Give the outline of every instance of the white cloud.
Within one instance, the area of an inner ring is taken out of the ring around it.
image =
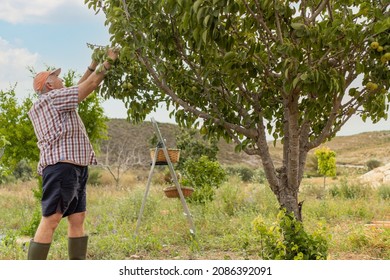
[[[38,23],[47,23],[53,20],[58,20],[58,16],[61,16],[61,11],[64,11],[63,6],[71,6],[74,8],[70,10],[74,13],[75,17],[89,9],[85,6],[83,0],[58,0],[54,1],[42,0],[1,0],[2,3],[0,11],[0,20],[14,24],[21,23],[31,22]],[[69,21],[69,17],[67,20]]]
[[[50,13],[54,9],[66,1],[62,0],[53,1],[41,0],[2,0],[2,7],[0,11],[0,19],[12,23],[18,23],[28,21],[32,18],[38,18],[46,15]]]
[[[33,68],[36,64],[38,59],[38,53],[32,53],[28,50],[24,48],[19,48],[12,45],[7,41],[0,37],[0,89],[3,90],[9,89],[9,88],[17,83],[19,88],[23,88],[24,90],[31,89],[31,85],[32,81],[31,76],[26,66],[32,66]]]

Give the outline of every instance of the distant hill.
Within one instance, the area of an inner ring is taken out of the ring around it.
[[[370,160],[378,160],[383,164],[390,163],[390,131],[374,131],[372,132],[368,132],[347,136],[337,136],[330,141],[323,144],[325,146],[336,152],[336,160],[338,165],[353,166],[363,166]],[[282,154],[282,145],[278,142],[276,146],[269,149],[275,154]],[[308,153],[313,155],[314,150]]]
[[[149,143],[154,133],[152,122],[146,122],[135,126],[124,119],[110,119],[108,123],[108,129],[109,139],[102,142],[101,152],[99,156],[99,161],[104,164],[114,160],[120,156],[126,156],[131,157],[141,165],[150,163],[150,153],[149,149],[153,146]],[[375,159],[385,164],[390,162],[390,131],[379,131],[375,132],[369,132],[348,136],[339,136],[324,144],[336,152],[337,163],[340,165],[365,165],[367,161]],[[250,156],[244,153],[236,153],[234,150],[234,144],[229,144],[221,139],[219,146],[218,160],[225,165],[243,164],[254,167],[261,166],[261,162],[258,156]],[[180,128],[176,124],[162,123],[158,124],[162,135],[166,140],[168,147],[176,147],[176,135],[180,132]],[[280,164],[282,157],[282,145],[277,141],[276,146],[270,145],[270,151],[274,158],[276,166]]]

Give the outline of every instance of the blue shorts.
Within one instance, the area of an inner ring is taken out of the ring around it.
[[[46,167],[44,168],[42,177],[43,181],[43,191],[41,204],[42,206],[42,215],[45,217],[50,216],[56,213],[62,213],[64,218],[65,217],[75,213],[86,212],[86,185],[88,177],[88,166],[80,166],[69,163],[60,162]]]

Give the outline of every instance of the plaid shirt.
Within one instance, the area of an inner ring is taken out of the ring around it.
[[[41,176],[44,168],[48,165],[52,165],[61,161],[70,161],[78,165],[86,166],[90,164],[97,164],[96,157],[86,132],[85,127],[77,112],[78,100],[78,86],[74,87],[58,89],[39,95],[39,99],[33,105],[28,114],[32,122],[38,141],[38,145],[40,152],[40,159],[38,165],[38,172]]]

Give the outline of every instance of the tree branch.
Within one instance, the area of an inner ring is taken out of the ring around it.
[[[314,140],[308,143],[308,148],[311,149],[312,149],[319,146],[320,144],[324,142],[326,138],[328,138],[331,134],[331,129],[337,116],[337,112],[340,106],[340,103],[338,102],[336,103],[335,103],[333,108],[329,116],[325,126],[322,130],[319,136]]]
[[[264,16],[263,15],[259,4],[257,0],[255,0],[256,6],[257,6],[258,14],[255,13],[249,6],[247,1],[245,0],[243,0],[244,4],[251,15],[256,19],[258,23],[266,32],[272,39],[273,41],[277,41],[272,33],[272,32],[267,25],[264,20]]]
[[[257,130],[257,135],[258,137],[256,141],[256,144],[259,151],[259,154],[261,158],[266,176],[271,188],[275,194],[279,194],[279,189],[280,187],[278,178],[276,175],[275,167],[270,153],[269,150],[268,143],[266,138],[266,134],[265,132],[266,130],[263,117],[260,116],[260,119],[258,124],[259,126]]]
[[[277,27],[276,29],[279,42],[282,44],[284,43],[283,36],[282,32],[281,27],[280,21],[279,14],[277,11],[276,6],[276,1],[274,0],[275,17],[276,27]]]
[[[312,15],[309,21],[312,23],[314,22],[316,18],[327,6],[329,2],[329,0],[323,0],[315,10]]]
[[[135,51],[139,61],[145,66],[152,78],[156,86],[158,87],[171,97],[173,101],[181,106],[184,110],[193,114],[198,117],[203,119],[210,120],[214,123],[222,126],[228,129],[231,129],[252,139],[256,137],[256,131],[253,129],[246,129],[238,125],[226,122],[221,118],[216,118],[209,114],[195,108],[191,106],[186,102],[178,96],[172,90],[164,81],[159,78],[159,76],[155,70],[151,65],[148,59],[144,56],[142,54],[140,50]]]

